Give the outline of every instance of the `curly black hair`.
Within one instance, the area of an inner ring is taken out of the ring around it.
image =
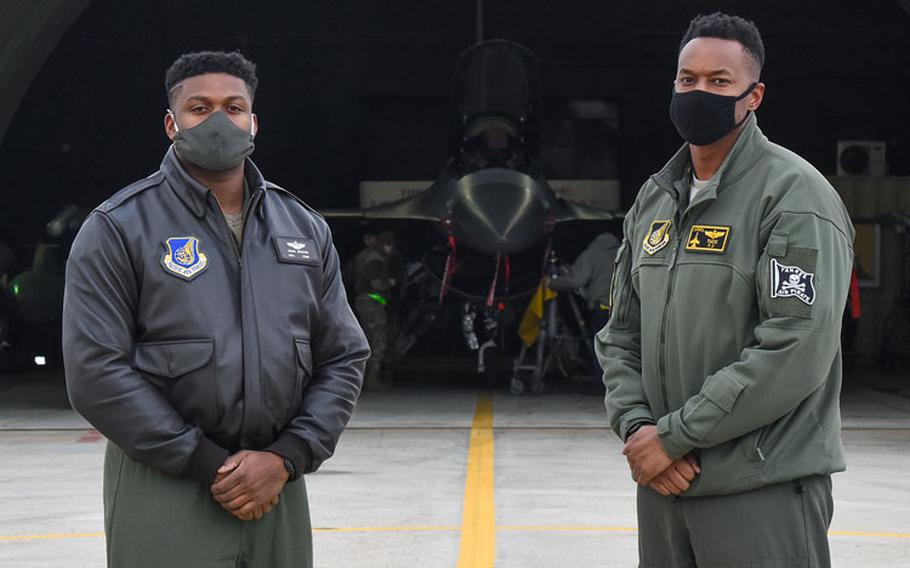
[[[256,65],[245,57],[240,52],[206,51],[201,51],[184,54],[174,61],[165,73],[165,86],[167,95],[170,102],[173,89],[180,84],[179,83],[188,78],[208,73],[225,73],[239,78],[245,82],[252,101],[259,83],[256,74]]]
[[[706,15],[699,15],[692,19],[680,43],[680,51],[689,41],[701,37],[715,38],[736,41],[742,45],[745,52],[753,61],[759,76],[764,65],[765,54],[763,42],[759,31],[753,22],[735,15],[730,15],[718,12]]]

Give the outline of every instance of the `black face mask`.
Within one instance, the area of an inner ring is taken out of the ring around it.
[[[754,82],[740,96],[724,96],[701,90],[695,90],[679,93],[674,88],[670,106],[671,120],[682,138],[691,144],[699,146],[713,143],[740,126],[748,118],[748,114],[738,124],[735,119],[735,104],[750,94],[759,83]]]
[[[193,128],[180,129],[174,117],[174,123],[177,133],[173,142],[179,156],[206,170],[215,171],[226,171],[239,165],[254,151],[254,130],[247,132],[237,127],[223,111],[217,111]]]

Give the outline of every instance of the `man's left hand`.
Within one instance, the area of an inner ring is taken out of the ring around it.
[[[642,485],[647,485],[657,476],[673,464],[673,460],[664,451],[655,425],[643,425],[627,440],[622,452],[627,458],[632,474],[633,480]]]
[[[274,505],[273,501],[281,492],[289,476],[282,457],[267,451],[242,450],[228,458],[218,471],[215,482],[211,487],[214,498],[227,510],[236,517],[243,519],[258,518],[254,513],[260,510],[269,510]]]

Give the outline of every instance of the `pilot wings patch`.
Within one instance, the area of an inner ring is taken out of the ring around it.
[[[814,274],[806,271],[797,266],[790,266],[782,264],[771,258],[771,298],[781,298],[796,297],[804,303],[811,306],[814,302],[816,294],[814,283]]]
[[[193,279],[207,267],[207,257],[201,250],[201,244],[198,238],[190,236],[169,237],[164,243],[167,251],[161,262],[166,271],[188,281]]]
[[[730,226],[695,225],[691,228],[685,248],[686,251],[705,252],[723,254],[726,250],[730,232]]]

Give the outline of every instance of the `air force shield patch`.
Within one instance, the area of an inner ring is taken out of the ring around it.
[[[166,271],[188,281],[193,279],[207,267],[207,256],[201,252],[199,239],[191,236],[169,237],[165,242],[167,252],[161,262]]]
[[[670,240],[670,229],[672,224],[672,220],[655,220],[652,223],[642,243],[642,248],[651,256],[666,246]]]
[[[816,293],[814,286],[814,274],[803,270],[797,266],[790,266],[778,263],[776,259],[771,258],[771,298],[779,298],[796,297],[810,307],[814,302]]]

